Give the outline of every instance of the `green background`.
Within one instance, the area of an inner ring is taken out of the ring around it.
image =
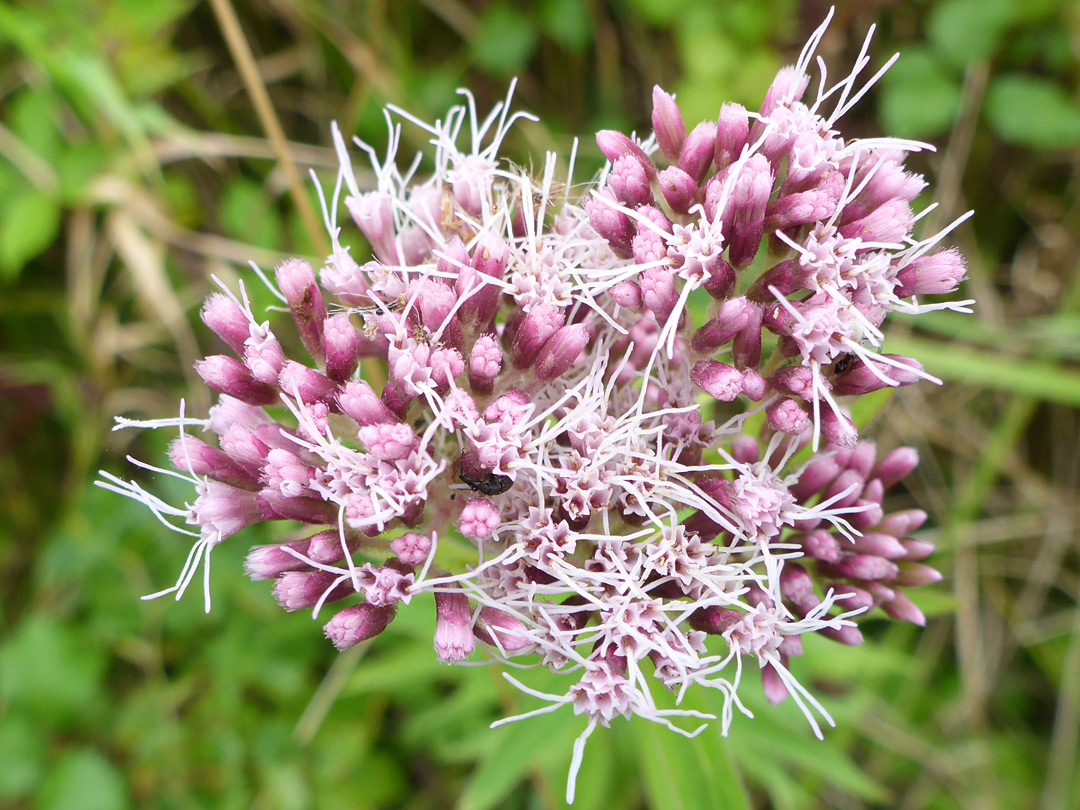
[[[192,362],[212,344],[196,316],[212,273],[233,280],[249,258],[270,266],[283,254],[313,254],[311,183],[284,170],[252,99],[263,90],[300,171],[333,180],[330,120],[378,145],[386,138],[380,106],[393,101],[428,119],[442,114],[465,84],[488,109],[518,75],[517,103],[544,121],[516,129],[507,150],[521,159],[583,139],[578,180],[600,164],[589,133],[604,127],[646,131],[653,83],[677,93],[688,123],[714,116],[725,99],[756,107],[776,68],[791,62],[828,5],[788,0],[503,3],[432,0],[416,4],[331,1],[56,0],[0,4],[0,806],[40,810],[134,808],[560,808],[572,741],[585,723],[567,711],[491,731],[492,719],[536,707],[488,668],[439,666],[431,649],[433,604],[418,598],[373,645],[338,657],[308,615],[282,613],[263,584],[243,578],[244,535],[214,551],[214,613],[204,616],[200,597],[144,603],[137,596],[171,584],[187,548],[136,505],[88,486],[98,467],[128,474],[122,457],[163,458],[166,435],[109,431],[112,415],[169,416],[185,391],[191,412],[204,412],[209,399],[193,382]],[[964,296],[978,299],[976,313],[892,320],[887,349],[912,354],[947,382],[874,400],[866,435],[919,447],[923,465],[892,506],[925,508],[945,582],[916,596],[931,619],[926,630],[869,620],[862,648],[812,642],[794,670],[836,716],[838,727],[818,743],[792,703],[767,707],[752,674],[743,692],[757,719],[737,718],[726,741],[712,729],[692,744],[642,720],[598,731],[589,742],[578,790],[578,808],[1074,808],[1080,805],[1080,578],[1078,574],[1080,351],[1080,9],[1066,0],[841,1],[821,51],[836,77],[850,65],[870,24],[880,25],[870,53],[876,67],[898,49],[902,60],[840,127],[848,138],[887,134],[926,138],[939,148],[908,163],[930,179],[941,207],[923,223],[936,228],[972,207],[977,215],[954,234],[970,265]],[[244,80],[221,28],[234,12],[262,80]],[[421,132],[405,129],[404,154],[423,146]],[[168,481],[154,481],[155,492],[184,498]],[[697,694],[692,706],[708,711],[714,696]]]

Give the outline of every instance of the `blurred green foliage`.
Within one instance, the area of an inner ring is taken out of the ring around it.
[[[198,598],[142,603],[136,598],[172,582],[187,549],[137,505],[87,486],[97,465],[119,470],[124,452],[161,459],[167,436],[107,432],[113,413],[165,416],[191,387],[191,363],[209,343],[194,314],[213,273],[234,280],[247,264],[315,250],[209,4],[185,0],[54,0],[0,5],[0,652],[0,805],[23,808],[560,808],[572,743],[584,722],[565,711],[490,730],[491,720],[537,707],[487,667],[441,667],[430,650],[433,612],[420,598],[372,646],[338,657],[307,615],[283,615],[264,586],[242,579],[243,537],[215,551],[211,616]],[[842,0],[821,51],[834,72],[851,63],[870,24],[881,25],[871,51],[876,66],[896,49],[904,56],[843,126],[850,135],[892,134],[931,140],[943,151],[911,160],[939,186],[937,226],[972,206],[979,215],[955,234],[969,261],[976,316],[896,319],[890,349],[911,352],[951,382],[940,392],[918,388],[890,401],[869,427],[885,444],[918,443],[924,457],[920,477],[896,502],[931,512],[947,585],[919,597],[932,622],[926,630],[867,622],[870,643],[855,649],[810,643],[797,671],[823,698],[839,725],[819,744],[791,704],[770,709],[751,684],[745,693],[756,720],[738,718],[727,741],[710,729],[692,743],[641,721],[596,732],[586,750],[575,808],[1076,807],[1080,802],[1080,619],[1077,563],[1080,321],[1079,11],[1069,0],[927,0],[901,4]],[[459,85],[472,88],[482,109],[504,96],[510,76],[518,76],[518,104],[541,115],[544,125],[519,127],[509,149],[523,156],[582,138],[581,178],[600,163],[587,133],[603,127],[646,130],[653,82],[677,92],[688,122],[713,116],[725,99],[755,106],[778,66],[791,62],[825,4],[779,0],[503,3],[256,0],[235,6],[297,163],[331,181],[330,120],[378,145],[386,138],[380,106],[391,100],[428,119],[444,113]],[[522,675],[536,689],[562,690],[543,672]],[[425,135],[407,127],[403,153],[422,145]],[[170,481],[154,480],[154,490],[183,499]],[[713,696],[697,694],[693,708],[709,710]]]

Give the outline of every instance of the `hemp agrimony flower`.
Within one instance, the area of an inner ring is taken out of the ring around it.
[[[341,650],[382,633],[401,605],[434,594],[436,655],[449,663],[476,655],[529,662],[566,674],[566,692],[540,696],[588,718],[574,753],[569,798],[587,735],[616,717],[638,715],[688,735],[671,718],[704,714],[657,709],[651,690],[720,689],[725,732],[736,708],[744,658],[757,661],[769,700],[795,699],[817,735],[828,714],[787,668],[807,632],[855,645],[863,639],[852,618],[875,607],[900,620],[925,623],[903,589],[940,579],[923,561],[933,547],[909,536],[927,517],[918,511],[884,514],[882,494],[917,465],[916,452],[903,447],[878,458],[874,444],[859,439],[844,398],[933,378],[912,358],[883,353],[883,322],[890,311],[963,310],[966,303],[923,304],[917,297],[953,292],[965,272],[957,251],[936,248],[946,232],[917,240],[911,203],[926,183],[903,168],[903,156],[927,145],[888,137],[846,141],[834,127],[886,68],[861,83],[869,36],[851,73],[830,87],[822,61],[817,89],[808,99],[809,67],[826,20],[793,66],[780,71],[756,113],[732,103],[688,131],[674,96],[655,88],[651,138],[601,131],[595,138],[608,163],[597,182],[576,197],[556,179],[558,159],[549,153],[535,177],[499,155],[508,128],[527,114],[509,112],[510,97],[481,120],[470,94],[442,120],[429,124],[391,106],[387,157],[357,140],[374,165],[377,187],[360,190],[344,138],[332,130],[341,166],[324,215],[334,248],[317,273],[305,260],[289,259],[266,282],[288,312],[307,356],[286,356],[283,318],[259,319],[242,285],[210,295],[201,316],[230,351],[198,362],[198,373],[220,396],[208,415],[118,425],[180,428],[169,460],[195,488],[195,501],[178,508],[106,472],[100,485],[144,502],[162,522],[195,540],[173,592],[179,599],[203,564],[206,607],[210,605],[209,560],[214,547],[258,521],[303,524],[292,540],[251,549],[245,566],[250,577],[274,581],[273,595],[286,610],[331,611],[324,633]],[[402,120],[426,131],[434,148],[432,174],[397,167]],[[346,209],[371,246],[374,258],[361,262],[339,244],[341,195]],[[447,544],[471,547],[475,564],[452,569],[439,550]]]

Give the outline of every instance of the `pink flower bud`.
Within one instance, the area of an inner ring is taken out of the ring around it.
[[[371,454],[382,461],[392,461],[407,458],[419,442],[419,438],[408,425],[401,423],[384,423],[364,426],[360,428],[359,435],[360,440]]]
[[[932,543],[911,538],[905,538],[899,541],[905,550],[904,559],[908,561],[915,561],[924,559],[930,555],[936,549]]]
[[[854,448],[858,439],[858,432],[853,422],[845,416],[837,414],[834,410],[823,403],[820,412],[820,430],[826,440],[840,447],[847,448]]]
[[[278,383],[282,391],[291,396],[297,396],[305,404],[312,404],[318,402],[331,403],[335,401],[338,390],[338,385],[323,374],[294,361],[287,361],[279,376]]]
[[[819,563],[819,569],[824,575],[861,580],[889,580],[895,578],[899,572],[899,568],[896,563],[877,556],[862,554],[850,554],[838,563]]]
[[[722,105],[718,119],[714,162],[717,169],[722,171],[735,162],[739,157],[748,140],[749,132],[749,119],[746,109],[741,105],[729,102]]]
[[[763,690],[767,700],[774,706],[782,702],[788,696],[788,690],[785,682],[773,663],[768,661],[761,670],[762,682]]]
[[[677,166],[672,166],[659,172],[657,179],[660,190],[670,208],[677,213],[687,215],[691,207],[698,202],[698,185],[691,176]]]
[[[803,72],[797,71],[794,66],[786,66],[779,71],[767,91],[758,114],[763,117],[769,115],[779,106],[786,106],[801,99],[809,82],[809,76]]]
[[[286,361],[284,352],[278,340],[272,333],[267,332],[263,334],[254,334],[247,339],[243,354],[244,363],[250,370],[254,378],[265,384],[276,386],[279,375]]]
[[[748,369],[743,372],[742,392],[746,397],[752,401],[757,402],[761,401],[764,395],[767,385],[765,378],[754,369]]]
[[[928,516],[923,510],[914,509],[894,513],[885,518],[879,527],[880,531],[899,537],[916,530],[925,523]]]
[[[323,360],[323,326],[327,316],[326,305],[312,269],[308,263],[299,259],[289,259],[276,269],[276,278],[279,286],[288,303],[302,341],[310,354],[318,361]]]
[[[528,638],[523,624],[517,619],[503,611],[489,607],[482,607],[474,629],[474,635],[484,643],[501,650],[506,653],[513,653],[529,647],[532,642]]]
[[[324,634],[339,651],[343,651],[361,642],[374,637],[383,632],[395,616],[396,607],[392,605],[379,607],[366,603],[362,603],[345,608],[337,613],[324,627]]]
[[[277,389],[255,379],[249,369],[238,360],[224,355],[212,355],[195,363],[195,369],[209,387],[242,401],[250,405],[269,405],[277,402]]]
[[[729,261],[736,270],[742,269],[749,265],[757,254],[763,238],[766,206],[772,191],[772,168],[764,155],[755,154],[747,162],[738,176],[731,202],[735,210],[735,217],[728,242]]]
[[[809,464],[803,471],[798,481],[790,490],[793,496],[800,501],[806,501],[814,494],[824,489],[839,473],[841,469],[839,464],[833,456],[819,457]]]
[[[838,539],[830,533],[821,529],[805,533],[797,540],[802,546],[804,553],[808,556],[827,562],[840,562],[842,555],[841,549]]]
[[[761,331],[764,308],[759,305],[751,304],[748,310],[749,314],[746,325],[738,333],[734,339],[732,347],[732,358],[736,367],[741,369],[756,368],[761,360],[762,340]]]
[[[810,223],[829,219],[835,211],[839,200],[831,187],[810,189],[785,195],[767,205],[765,215],[765,230],[769,231],[790,229]]]
[[[653,203],[653,195],[650,185],[649,178],[638,159],[632,156],[623,156],[614,161],[608,180],[609,187],[613,190],[618,200],[630,208],[636,208],[641,205]]]
[[[795,400],[788,398],[782,398],[767,406],[766,413],[768,423],[773,430],[792,435],[799,435],[805,430],[808,414]]]
[[[844,625],[838,628],[823,628],[819,631],[823,636],[832,640],[848,646],[857,646],[863,642],[864,638],[860,630],[856,627],[852,625]]]
[[[338,394],[337,401],[341,411],[351,418],[360,426],[397,421],[397,417],[391,412],[375,393],[368,383],[360,381],[346,383]]]
[[[740,435],[733,439],[731,453],[733,458],[740,463],[747,464],[752,464],[758,461],[760,457],[760,449],[756,440],[752,436]]]
[[[453,275],[457,275],[463,268],[471,266],[471,261],[466,248],[460,237],[455,236],[450,242],[438,252],[436,268],[438,272]]]
[[[838,496],[846,491],[846,495],[836,502],[836,507],[845,507],[852,506],[862,495],[865,480],[856,470],[844,469],[826,491],[824,497],[830,499]]]
[[[842,583],[827,583],[822,587],[826,592],[831,589],[838,596],[845,597],[838,603],[845,612],[854,610],[869,609],[875,605],[875,599],[869,591],[850,584]]]
[[[368,192],[355,197],[346,197],[345,204],[351,215],[370,243],[377,258],[384,264],[398,264],[400,259],[395,241],[395,228],[393,214],[393,204],[389,195],[381,192]]]
[[[715,360],[703,360],[696,363],[689,374],[693,383],[718,400],[726,402],[733,401],[741,392],[743,376],[741,372],[730,366]]]
[[[613,164],[622,156],[632,156],[640,163],[642,168],[651,181],[655,176],[655,166],[642,149],[627,136],[614,130],[602,130],[596,133],[596,142],[602,154]]]
[[[293,571],[284,573],[277,581],[273,590],[274,597],[285,610],[292,611],[313,607],[322,600],[325,604],[339,600],[353,593],[352,587],[334,574],[318,570],[316,571]]]
[[[691,340],[692,349],[699,353],[712,353],[721,346],[731,341],[749,322],[755,308],[743,297],[726,300],[721,306],[715,318],[704,325],[696,331]]]
[[[643,305],[643,301],[640,287],[634,281],[624,281],[613,286],[608,292],[612,299],[619,306],[634,312],[640,311]]]
[[[598,234],[608,242],[614,252],[621,258],[628,258],[631,254],[631,244],[635,231],[634,223],[628,215],[612,206],[602,198],[614,200],[611,191],[605,188],[593,192],[592,196],[585,199],[583,204],[591,225]]]
[[[323,332],[327,377],[338,382],[344,382],[355,372],[359,359],[359,337],[356,329],[352,324],[347,313],[338,313],[326,319]]]
[[[736,279],[735,271],[727,261],[722,259],[718,259],[708,268],[708,272],[703,284],[704,289],[715,299],[725,299],[735,285]]]
[[[257,581],[273,579],[288,571],[299,569],[306,564],[301,560],[284,549],[288,548],[306,556],[310,540],[303,540],[281,544],[258,546],[253,547],[245,559],[244,566],[245,571],[251,579]]]
[[[561,309],[547,305],[539,305],[532,308],[525,316],[511,346],[511,362],[518,369],[526,368],[534,364],[541,348],[565,323],[565,315]]]
[[[652,96],[653,107],[651,119],[658,146],[669,161],[674,162],[678,159],[686,136],[686,128],[678,106],[673,96],[666,92],[657,85],[653,87]]]
[[[671,316],[678,300],[679,294],[675,286],[674,277],[670,270],[665,267],[648,267],[641,272],[639,283],[642,293],[643,303],[651,310],[658,325],[663,326]]]
[[[408,566],[420,566],[426,561],[432,546],[432,539],[425,535],[409,532],[391,541],[390,549],[397,557],[400,562]]]
[[[458,527],[463,536],[471,540],[483,540],[492,536],[497,528],[501,525],[502,519],[498,509],[493,502],[486,498],[471,498],[461,512],[458,523]]]
[[[891,535],[878,532],[867,532],[855,539],[851,546],[854,551],[865,554],[869,554],[887,559],[900,559],[905,557],[907,551],[897,538]]]
[[[895,578],[895,584],[902,587],[916,587],[940,582],[944,577],[939,571],[927,565],[915,562],[904,562],[900,567],[899,573]]]
[[[223,451],[187,434],[170,444],[169,453],[173,467],[183,472],[192,472],[198,476],[207,476],[238,488],[255,491],[260,488],[259,477],[252,467],[244,467]]]
[[[897,271],[897,279],[900,285],[893,291],[897,296],[902,298],[914,295],[933,295],[950,293],[966,278],[964,260],[957,249],[952,248],[926,256],[920,257]]]
[[[911,601],[906,595],[897,591],[892,599],[881,603],[882,610],[892,618],[902,621],[907,621],[919,626],[926,626],[926,617]]]
[[[723,634],[733,624],[741,619],[744,613],[738,610],[713,606],[696,609],[691,615],[689,620],[692,628],[713,635]]]
[[[479,337],[474,344],[469,360],[469,384],[475,394],[490,394],[493,389],[495,379],[500,372],[503,358],[502,349],[494,335],[490,334],[484,334]]]
[[[337,523],[339,508],[336,504],[312,497],[287,497],[277,490],[266,488],[259,493],[258,498],[263,505],[279,518],[315,525],[328,525]]]
[[[239,355],[243,355],[245,342],[249,335],[250,321],[238,305],[229,297],[220,293],[214,293],[207,298],[201,311],[201,317],[205,324]]]
[[[809,401],[814,399],[813,376],[812,369],[798,364],[797,366],[787,366],[776,371],[769,380],[772,387],[783,393]]]
[[[576,323],[559,329],[542,347],[537,358],[535,373],[537,379],[544,381],[553,380],[560,376],[572,366],[589,342],[589,331],[583,323]]]
[[[435,592],[436,614],[436,628],[434,638],[434,647],[439,660],[448,663],[457,663],[466,660],[473,650],[475,645],[472,629],[472,616],[468,600],[465,594],[459,591],[453,592]]]
[[[700,122],[689,134],[683,144],[677,166],[694,180],[695,184],[701,183],[712,164],[716,145],[717,125],[710,121]]]
[[[870,477],[880,479],[883,486],[887,489],[893,486],[914,470],[919,462],[919,455],[916,449],[908,447],[898,447],[881,459],[874,468]]]

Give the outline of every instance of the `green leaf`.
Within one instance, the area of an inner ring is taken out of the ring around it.
[[[953,66],[962,70],[971,62],[989,58],[995,53],[1004,34],[1016,15],[1017,3],[1013,0],[947,0],[932,8],[927,24],[928,36],[936,52]]]
[[[941,67],[931,54],[924,50],[912,48],[906,51],[885,76],[879,104],[879,113],[884,126],[891,134],[902,137],[925,137],[943,134],[951,128],[959,105],[961,90],[957,79]]]
[[[570,756],[574,739],[581,731],[580,723],[566,721],[567,708],[503,726],[489,733],[499,736],[499,741],[480,763],[462,795],[460,806],[463,810],[485,810],[497,806],[517,784],[527,777],[533,767],[543,767]]]
[[[122,810],[131,806],[124,781],[116,766],[95,749],[83,748],[69,752],[46,777],[37,796],[36,808],[43,810]]]
[[[586,5],[575,0],[551,0],[539,6],[540,21],[545,33],[564,47],[571,50],[580,50],[586,47],[593,39],[592,21]]]
[[[0,721],[0,764],[0,799],[12,799],[28,793],[39,780],[46,753],[46,746],[44,738],[34,724],[23,715],[9,712]]]
[[[889,336],[890,351],[913,357],[923,363],[927,371],[943,378],[974,385],[1026,395],[1075,407],[1080,406],[1080,373],[1053,363],[1039,360],[1003,357],[999,352],[981,351],[965,346],[949,345],[912,336]]]
[[[537,39],[533,24],[522,12],[509,5],[498,4],[490,7],[483,11],[470,44],[473,59],[480,68],[495,75],[508,75],[523,69],[535,51]]]
[[[0,278],[11,280],[18,276],[26,262],[46,249],[58,235],[60,221],[60,207],[52,197],[34,188],[27,187],[5,202],[0,202],[2,215],[0,219]]]
[[[986,101],[986,115],[992,129],[1005,140],[1018,145],[1039,149],[1060,149],[1080,145],[1080,106],[1059,86],[1044,78],[1020,74],[1007,74],[995,78],[989,88]]]
[[[54,617],[39,613],[30,615],[0,647],[0,697],[9,707],[19,707],[35,717],[59,724],[81,715],[94,707],[103,708],[99,701],[99,691],[105,668],[105,653],[88,639],[81,638],[75,631]]]

